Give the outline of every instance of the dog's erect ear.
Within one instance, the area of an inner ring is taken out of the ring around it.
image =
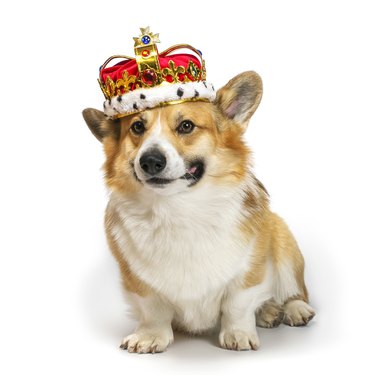
[[[222,88],[218,91],[215,102],[218,107],[225,116],[230,119],[233,120],[240,125],[243,131],[246,129],[248,122],[260,103],[263,91],[262,86],[262,81],[259,75],[256,72],[250,71],[238,75],[232,79]]]
[[[98,140],[102,142],[104,137],[111,135],[118,137],[120,129],[119,124],[115,120],[111,120],[107,119],[102,111],[95,109],[91,108],[87,108],[82,112],[84,119],[88,126],[91,131]]]
[[[105,130],[103,128],[102,124],[105,120],[105,117],[103,112],[96,109],[90,108],[85,108],[87,109],[83,110],[82,114],[86,123],[93,134],[101,143],[106,134]]]

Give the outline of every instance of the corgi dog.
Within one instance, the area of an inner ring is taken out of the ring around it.
[[[198,335],[220,326],[219,341],[221,348],[233,350],[257,350],[260,344],[256,327],[275,327],[282,323],[292,326],[304,326],[316,315],[308,302],[308,294],[304,281],[304,259],[292,234],[283,220],[270,210],[268,193],[263,185],[254,175],[251,168],[251,152],[242,138],[248,123],[260,103],[263,91],[261,78],[254,72],[245,72],[233,78],[218,91],[214,102],[190,101],[149,109],[114,120],[106,118],[101,111],[91,108],[83,110],[83,116],[92,133],[103,143],[106,159],[104,164],[105,180],[110,194],[105,216],[105,227],[109,246],[120,268],[123,287],[139,323],[134,332],[123,339],[120,347],[130,352],[143,353],[164,352],[173,341],[175,329]]]

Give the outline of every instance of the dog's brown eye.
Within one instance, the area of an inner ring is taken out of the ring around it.
[[[180,134],[188,134],[192,132],[195,127],[195,125],[189,120],[185,120],[181,122],[177,129],[177,132]]]
[[[145,131],[145,127],[142,121],[136,121],[131,125],[131,129],[135,134],[140,135],[144,133]]]

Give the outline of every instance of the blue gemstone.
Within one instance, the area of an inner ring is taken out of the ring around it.
[[[201,51],[198,49],[197,50],[201,56],[203,55]]]
[[[142,43],[146,45],[150,43],[151,39],[148,35],[144,35],[146,36],[143,36],[141,40],[142,40]]]

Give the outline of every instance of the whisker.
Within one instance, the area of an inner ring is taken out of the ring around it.
[[[197,179],[192,173],[186,172],[186,174],[190,175],[196,182],[197,180]]]

